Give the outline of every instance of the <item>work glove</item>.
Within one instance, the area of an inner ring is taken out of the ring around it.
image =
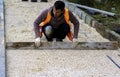
[[[73,38],[73,42],[78,42],[78,39],[77,38]]]
[[[37,37],[35,40],[35,45],[37,48],[40,47],[40,41],[41,41],[40,37]]]

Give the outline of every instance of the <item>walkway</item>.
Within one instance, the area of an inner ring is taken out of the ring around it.
[[[119,77],[120,75],[120,67],[119,69],[120,63],[120,51],[118,50],[66,50],[68,51],[64,50],[6,50],[7,64],[7,77]],[[37,16],[39,15],[42,10],[48,7],[53,4],[53,2],[43,3],[37,2],[39,3],[26,2],[22,2],[19,0],[5,0],[5,16],[6,42],[27,42],[34,41],[33,21],[34,21]],[[91,42],[89,41],[98,42],[107,42],[108,40],[104,38],[93,28],[84,23],[83,21],[79,19],[80,23],[81,23],[79,33],[79,41],[84,42]],[[45,41],[47,41],[43,38],[42,40]],[[65,40],[63,41],[67,41],[69,40]]]

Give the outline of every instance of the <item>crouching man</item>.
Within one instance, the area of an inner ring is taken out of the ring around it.
[[[34,29],[36,38],[35,39],[35,44],[38,48],[40,45],[40,41],[41,43],[40,37],[41,39],[43,32],[47,40],[48,41],[53,41],[54,37],[56,40],[57,41],[61,41],[61,43],[66,36],[70,39],[68,40],[72,41],[77,40],[79,27],[79,22],[76,17],[75,17],[71,11],[66,8],[65,7],[65,3],[61,1],[56,1],[53,6],[43,11],[37,18],[34,22]],[[74,34],[72,34],[71,27],[73,23],[74,27]]]

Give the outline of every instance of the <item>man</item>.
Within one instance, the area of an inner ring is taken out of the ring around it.
[[[61,41],[61,43],[66,36],[68,37],[70,41],[73,41],[77,39],[78,35],[79,26],[79,22],[72,13],[73,12],[69,11],[66,7],[65,9],[65,5],[64,2],[60,1],[56,1],[54,4],[54,6],[50,7],[50,8],[43,11],[34,22],[34,29],[36,38],[35,41],[35,45],[39,47],[40,45],[40,40],[41,42],[40,37],[41,39],[43,32],[47,40],[48,41],[53,41],[54,38],[56,38],[56,41]],[[74,28],[74,33],[72,36],[71,28],[73,22]]]

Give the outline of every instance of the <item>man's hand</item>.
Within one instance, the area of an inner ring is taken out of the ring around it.
[[[37,37],[35,40],[35,45],[36,47],[40,47],[40,40],[41,42],[40,37]]]
[[[75,48],[78,44],[78,39],[77,38],[73,38],[73,43]]]
[[[73,38],[73,42],[78,42],[78,39],[77,38]]]

